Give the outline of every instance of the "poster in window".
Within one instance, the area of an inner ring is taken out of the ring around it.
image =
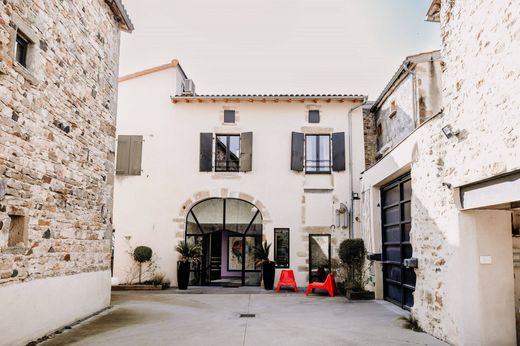
[[[232,271],[235,270],[242,270],[243,250],[242,244],[244,237],[240,237],[230,236],[228,239],[228,270]],[[245,244],[246,249],[245,253],[245,270],[255,270],[255,259],[253,253],[253,248],[255,245],[255,237],[245,237]]]
[[[289,229],[275,229],[275,258],[276,266],[280,268],[289,268],[289,259],[290,255],[289,250]]]

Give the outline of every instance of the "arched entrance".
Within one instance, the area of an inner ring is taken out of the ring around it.
[[[210,198],[202,201],[193,206],[187,215],[185,237],[187,241],[192,241],[201,245],[203,250],[203,257],[201,263],[192,265],[190,276],[190,285],[259,286],[261,278],[260,267],[255,265],[255,260],[251,249],[262,241],[262,216],[259,209],[249,202],[240,199],[230,198]]]

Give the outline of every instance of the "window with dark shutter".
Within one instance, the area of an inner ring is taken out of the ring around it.
[[[119,135],[118,140],[116,162],[116,175],[141,175],[142,153],[142,148],[143,136],[137,135]]]
[[[252,170],[252,151],[253,133],[251,132],[241,133],[240,146],[240,172],[247,172]]]
[[[333,171],[343,171],[346,169],[345,148],[345,135],[344,131],[339,133],[333,133],[332,136],[332,165]]]
[[[215,148],[215,172],[238,172],[240,167],[240,135],[216,135]]]
[[[213,144],[213,133],[200,133],[200,147],[199,168],[200,172],[211,172],[213,168],[212,164]]]
[[[305,135],[305,144],[306,148],[305,153],[305,169],[306,173],[330,173],[331,169],[330,142],[330,135]]]
[[[308,117],[308,122],[311,123],[320,123],[320,111],[318,110],[309,110]]]
[[[298,171],[303,171],[304,165],[304,149],[305,137],[303,133],[293,132],[292,131],[291,150],[291,170]]]
[[[235,123],[235,110],[225,110],[224,113],[224,123]]]
[[[289,228],[274,228],[274,260],[278,268],[289,268],[290,257],[289,236]]]

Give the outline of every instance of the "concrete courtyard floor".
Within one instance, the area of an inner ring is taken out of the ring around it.
[[[246,291],[239,291],[247,294],[218,294],[233,291],[229,289],[214,290],[212,294],[178,294],[176,289],[157,292],[112,292],[112,308],[65,331],[42,343],[44,345],[225,345],[370,345],[445,345],[444,343],[426,334],[403,329],[398,318],[406,314],[400,309],[384,301],[370,301],[350,302],[343,297],[330,298],[323,295],[314,295],[307,297],[303,293],[253,294]],[[243,313],[256,314],[254,318],[240,318]]]

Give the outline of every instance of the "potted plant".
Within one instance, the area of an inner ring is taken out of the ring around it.
[[[133,253],[134,260],[138,262],[139,264],[139,284],[141,284],[142,272],[142,264],[151,260],[153,252],[152,249],[146,246],[140,246],[136,247]]]
[[[363,240],[361,239],[346,239],[340,244],[339,251],[339,256],[346,269],[346,274],[344,284],[347,298],[353,300],[374,299],[374,292],[366,291],[365,288],[365,258],[366,252]]]
[[[178,289],[182,290],[186,290],[188,288],[191,263],[195,263],[200,261],[202,256],[202,247],[194,242],[180,241],[175,250],[180,254],[180,258],[177,263],[177,273]]]
[[[262,264],[262,274],[264,286],[265,290],[272,290],[274,285],[275,273],[275,262],[269,259],[269,253],[271,245],[265,241],[260,245],[253,247],[253,254],[256,260],[256,264]]]

